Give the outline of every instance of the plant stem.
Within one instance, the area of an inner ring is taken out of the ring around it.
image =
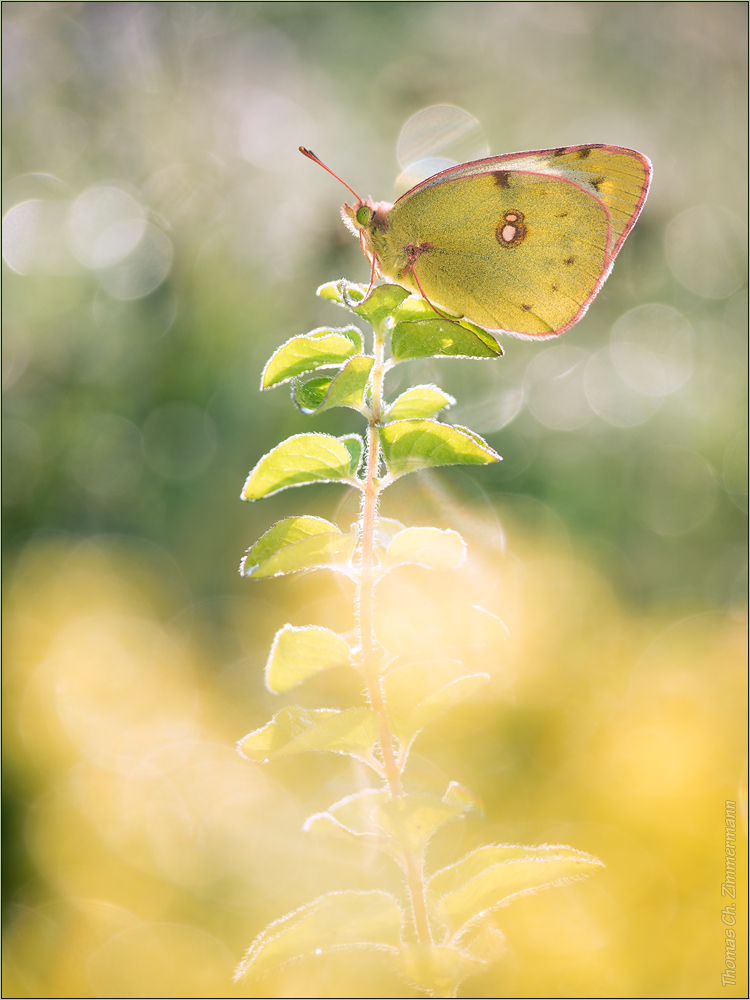
[[[380,670],[382,658],[376,647],[374,628],[374,580],[373,573],[374,535],[381,485],[377,478],[380,459],[380,445],[379,430],[383,401],[384,355],[384,334],[379,325],[374,327],[374,363],[371,375],[372,396],[370,405],[371,415],[368,428],[367,465],[360,522],[361,574],[358,597],[360,639],[364,669],[370,703],[379,718],[379,742],[391,798],[403,797],[404,791],[383,695]],[[421,945],[428,946],[432,943],[425,898],[421,857],[404,843],[403,848],[407,881],[417,938]]]
[[[385,768],[386,777],[392,797],[400,797],[404,793],[384,703],[380,678],[380,657],[376,649],[374,630],[374,590],[373,567],[374,533],[378,507],[379,485],[377,479],[380,454],[380,443],[378,431],[382,404],[384,337],[376,327],[374,339],[375,362],[372,372],[372,391],[371,416],[368,427],[367,468],[360,522],[361,568],[361,580],[359,590],[359,623],[364,672],[371,704],[380,719],[379,740]]]

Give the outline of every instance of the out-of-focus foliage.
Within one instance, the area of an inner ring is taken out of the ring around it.
[[[399,891],[398,879],[373,856],[299,833],[304,817],[350,792],[354,765],[325,754],[257,766],[235,755],[234,742],[284,707],[262,684],[270,639],[285,621],[351,628],[346,578],[293,576],[258,586],[235,575],[239,557],[275,520],[310,511],[349,529],[358,499],[341,484],[309,486],[250,507],[236,497],[244,475],[284,436],[312,431],[341,436],[363,428],[354,411],[300,414],[282,394],[257,392],[264,362],[284,340],[340,322],[341,312],[312,293],[332,273],[366,281],[367,264],[337,216],[342,190],[296,151],[309,145],[363,195],[394,198],[395,143],[402,121],[425,105],[450,101],[480,118],[495,153],[596,141],[631,146],[654,161],[652,194],[609,279],[584,319],[558,342],[503,341],[506,357],[485,361],[409,361],[389,374],[386,389],[437,382],[457,398],[449,419],[486,435],[503,463],[407,476],[387,493],[385,516],[459,529],[470,545],[466,566],[442,575],[406,567],[381,586],[380,629],[404,649],[430,635],[439,661],[452,637],[491,626],[454,608],[491,607],[509,628],[469,667],[492,678],[480,697],[455,709],[415,743],[413,757],[440,795],[452,777],[482,794],[486,821],[446,827],[429,847],[432,868],[482,842],[571,843],[608,864],[598,879],[518,902],[500,915],[510,951],[491,971],[465,983],[465,996],[715,995],[723,965],[724,802],[741,798],[742,623],[747,295],[744,285],[746,12],[742,3],[258,3],[4,4],[4,505],[6,573],[5,996],[322,996],[405,995],[378,956],[324,955],[251,986],[231,987],[231,972],[248,941],[268,922],[328,889]],[[330,704],[329,670],[293,693],[310,710]]]

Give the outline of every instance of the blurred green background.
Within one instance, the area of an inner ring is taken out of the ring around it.
[[[742,796],[746,474],[746,3],[4,3],[3,427],[5,603],[4,996],[415,996],[372,956],[321,957],[258,984],[230,985],[231,969],[265,923],[329,888],[400,887],[392,871],[350,849],[309,842],[300,823],[367,780],[344,758],[317,755],[258,768],[235,755],[234,742],[280,707],[262,684],[271,637],[284,622],[351,628],[349,596],[323,575],[258,584],[240,581],[235,569],[245,548],[282,515],[313,513],[348,523],[357,503],[333,485],[291,491],[251,507],[237,498],[247,472],[275,442],[300,430],[359,431],[359,418],[347,410],[305,419],[282,390],[259,394],[260,370],[279,342],[319,325],[347,323],[342,311],[315,298],[315,287],[331,278],[368,279],[368,265],[337,215],[344,190],[296,151],[308,145],[362,195],[393,201],[398,131],[409,116],[430,104],[455,103],[480,119],[494,153],[599,141],[639,149],[655,164],[652,193],[606,284],[583,320],[559,341],[532,343],[506,338],[503,360],[401,365],[385,388],[435,380],[459,399],[447,419],[481,431],[505,459],[496,467],[407,477],[384,498],[384,515],[461,530],[473,554],[467,569],[451,577],[406,572],[383,596],[380,627],[387,636],[440,633],[447,605],[470,595],[508,622],[510,639],[483,654],[494,679],[488,697],[455,713],[418,744],[414,782],[462,780],[484,798],[486,819],[451,829],[431,847],[433,865],[482,842],[567,843],[602,857],[608,871],[589,882],[521,900],[504,912],[507,958],[463,987],[463,996],[745,996],[744,986],[721,988],[724,803]],[[331,705],[336,676],[294,699]]]

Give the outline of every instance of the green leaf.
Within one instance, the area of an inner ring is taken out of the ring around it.
[[[350,664],[350,650],[346,642],[333,631],[318,626],[296,627],[286,624],[275,636],[265,671],[266,685],[271,692],[283,693],[316,673],[337,666]]]
[[[389,714],[403,746],[407,748],[418,732],[453,707],[471,696],[490,679],[488,674],[468,674],[459,660],[446,660],[407,664],[389,672],[382,680]]]
[[[313,378],[305,382],[296,382],[293,391],[293,398],[300,409],[307,414],[324,411],[333,407],[349,407],[362,412],[364,405],[364,394],[374,359],[358,355],[349,360],[336,377]]]
[[[407,300],[410,306],[408,311],[402,306],[394,317],[396,321],[391,333],[391,348],[393,361],[397,362],[426,357],[448,357],[468,359],[493,359],[503,355],[503,349],[492,335],[466,320],[452,320],[419,315],[423,310],[416,304],[411,308],[411,300]]]
[[[292,338],[280,347],[268,361],[263,371],[261,381],[261,389],[267,389],[285,382],[303,373],[323,367],[338,367],[353,355],[363,350],[362,333],[352,325],[342,329],[318,328],[305,335]]]
[[[284,518],[275,524],[247,551],[240,564],[240,574],[247,577],[268,577],[310,568],[310,559],[316,559],[316,554],[329,559],[321,564],[328,565],[330,561],[339,562],[348,560],[356,539],[349,535],[344,535],[336,525],[322,518],[310,516]]]
[[[368,285],[353,283],[343,278],[328,282],[318,287],[316,294],[323,299],[352,310],[365,299]]]
[[[446,570],[458,568],[465,561],[467,548],[461,535],[451,529],[443,530],[430,526],[405,528],[394,536],[388,548],[385,563],[387,570],[403,564],[413,564],[435,569]]]
[[[371,764],[371,751],[377,736],[379,722],[377,714],[368,709],[358,708],[341,711],[334,709],[306,709],[295,705],[282,710],[266,725],[250,733],[237,743],[237,748],[241,754],[251,760],[264,762],[281,757],[308,751],[329,751],[348,754]]]
[[[397,285],[388,283],[376,286],[367,296],[368,286],[355,284],[341,280],[327,283],[318,288],[317,293],[320,297],[339,304],[365,319],[373,326],[380,324],[386,317],[390,316],[403,300],[409,296],[409,292]]]
[[[355,578],[356,572],[350,561],[357,541],[356,531],[344,535],[337,528],[334,532],[319,534],[291,545],[280,551],[256,568],[245,574],[256,579],[276,577],[301,571],[327,568]]]
[[[293,379],[292,395],[293,401],[304,414],[312,414],[321,406],[333,381],[333,376],[312,378],[302,382]]]
[[[516,845],[487,845],[472,852],[457,862],[435,873],[428,882],[428,893],[435,903],[440,917],[452,931],[463,933],[463,928],[488,912],[507,904],[517,897],[584,878],[603,867],[602,862],[590,855],[563,845],[543,845],[535,848]]]
[[[380,838],[383,834],[371,816],[376,807],[388,800],[389,794],[386,790],[366,788],[335,803],[326,810],[312,815],[307,819],[303,827],[305,831],[317,834],[334,834],[357,838],[372,836]]]
[[[247,575],[252,571],[250,567],[261,565],[271,556],[286,546],[315,535],[325,533],[339,531],[336,525],[320,517],[310,515],[285,518],[276,523],[262,535],[260,539],[248,550],[243,560],[247,568]]]
[[[342,443],[349,453],[350,457],[349,473],[353,477],[359,469],[362,459],[364,447],[364,443],[362,437],[355,433],[341,436],[338,440]]]
[[[287,439],[261,458],[246,480],[241,496],[245,500],[255,500],[272,495],[286,488],[317,482],[344,481],[357,486],[352,476],[359,464],[364,444],[358,435],[348,435],[339,438],[320,433],[297,434]]]
[[[397,952],[401,942],[401,930],[404,916],[398,903],[391,894],[378,890],[332,892],[320,897],[268,925],[254,940],[235,972],[235,982],[248,973],[254,976],[262,975],[270,969],[308,956],[346,948],[369,948]]]
[[[354,311],[365,319],[373,326],[379,325],[397,309],[401,302],[409,296],[409,292],[400,286],[388,283],[384,283],[373,288],[370,293]]]
[[[385,458],[389,472],[393,478],[425,468],[455,464],[486,464],[501,460],[495,451],[477,435],[463,428],[444,424],[431,420],[398,420],[379,428]]]
[[[464,809],[458,804],[423,793],[412,793],[385,802],[374,810],[372,816],[375,822],[399,845],[405,849],[421,855],[429,840],[437,829],[446,822],[463,816]]]
[[[434,385],[427,384],[415,386],[401,394],[387,409],[384,422],[403,419],[418,418],[431,418],[442,409],[455,404],[456,399]]]

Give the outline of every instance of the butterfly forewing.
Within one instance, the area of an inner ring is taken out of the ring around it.
[[[375,246],[386,274],[419,291],[411,273],[404,271],[405,247],[418,248],[413,270],[424,294],[435,303],[461,312],[481,326],[527,336],[555,336],[578,320],[606,278],[616,254],[639,213],[648,189],[651,167],[644,156],[619,147],[585,146],[495,157],[454,167],[426,180],[398,200],[389,214],[389,227]]]
[[[391,245],[400,246],[412,241],[423,248],[414,268],[423,292],[433,302],[461,312],[485,328],[534,336],[552,336],[577,318],[606,265],[610,229],[607,213],[596,199],[572,183],[521,172],[508,172],[499,179],[491,173],[446,182],[422,196],[418,193],[394,216],[387,236]]]

